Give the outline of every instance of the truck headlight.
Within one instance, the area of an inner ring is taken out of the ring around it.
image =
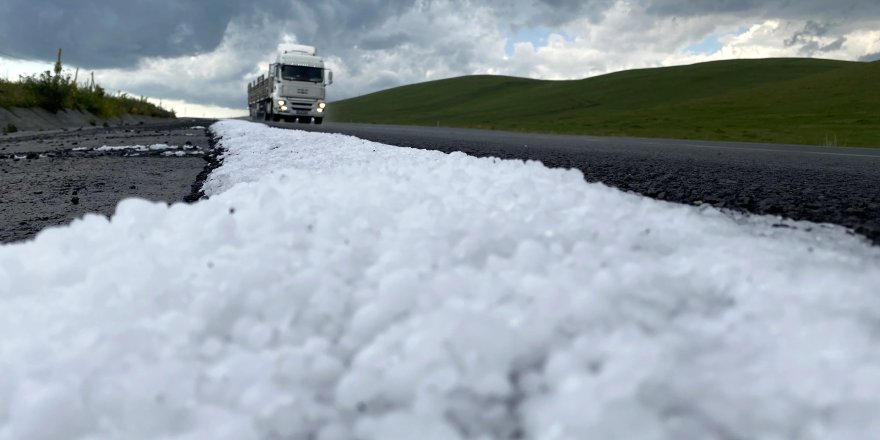
[[[322,108],[318,108],[317,111],[318,112],[320,113],[324,111],[324,109]]]
[[[288,107],[284,105],[283,105],[280,107],[281,111],[285,111],[285,113],[288,109]]]
[[[279,100],[278,103],[279,106],[283,106],[285,105],[285,101],[283,100]]]
[[[319,109],[324,109],[326,107],[326,103],[322,102],[321,101],[318,105]]]

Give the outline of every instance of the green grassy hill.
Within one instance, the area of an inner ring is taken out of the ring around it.
[[[469,76],[405,86],[333,103],[328,116],[333,121],[468,127],[556,133],[724,140],[825,145],[880,146],[880,64],[810,59],[763,59],[719,61],[685,66],[632,70],[574,81],[548,81],[496,76]]]

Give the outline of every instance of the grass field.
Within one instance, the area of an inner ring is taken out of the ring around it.
[[[333,121],[466,127],[553,133],[719,140],[849,146],[880,146],[880,62],[868,63],[793,58],[787,59],[733,60],[674,67],[632,70],[579,80],[565,81],[548,81],[496,76],[469,76],[405,86],[332,103],[328,117]]]

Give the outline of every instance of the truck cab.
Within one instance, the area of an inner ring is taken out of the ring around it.
[[[322,123],[326,106],[326,87],[334,82],[332,72],[325,68],[323,59],[317,56],[315,47],[299,45],[280,45],[276,62],[269,65],[269,71],[266,77],[262,76],[248,86],[248,101],[251,117],[276,121],[283,120],[291,122],[309,123],[313,121],[317,124]]]

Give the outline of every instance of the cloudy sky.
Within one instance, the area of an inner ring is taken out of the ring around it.
[[[353,0],[124,0],[0,0],[0,76],[11,79],[50,68],[57,47],[63,47],[67,66],[95,72],[96,79],[109,90],[149,96],[184,115],[227,116],[245,113],[245,83],[265,70],[279,42],[295,42],[316,46],[334,72],[336,82],[329,91],[331,101],[405,84],[468,74],[498,74],[547,79],[577,79],[630,68],[678,65],[717,59],[802,56],[850,60],[880,60],[880,0]]]

